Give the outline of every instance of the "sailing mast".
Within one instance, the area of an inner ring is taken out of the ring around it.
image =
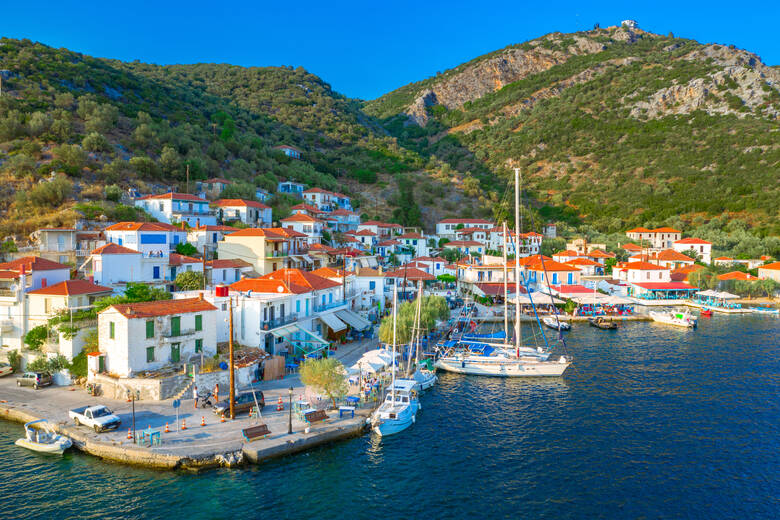
[[[396,365],[396,341],[397,309],[397,284],[394,284],[393,297],[393,322],[392,345],[392,369],[391,392],[391,399],[393,406],[395,403],[395,387]]]
[[[411,373],[412,348],[414,347],[415,351],[415,361],[419,361],[419,340],[421,315],[422,293],[422,280],[418,280],[417,299],[415,309],[415,316],[413,326],[411,331],[409,355],[407,359],[406,372],[407,377],[409,377]]]
[[[507,266],[507,253],[506,249],[507,245],[507,236],[506,238],[507,231],[506,220],[503,223],[502,235],[503,239],[503,278],[504,300],[504,341],[507,342],[509,338],[508,333],[508,283],[507,277],[508,273]],[[517,262],[517,255],[514,256]]]
[[[519,208],[520,200],[520,168],[514,168],[515,176],[515,237],[514,241],[515,245],[515,293],[516,297],[515,314],[515,326],[516,348],[516,353],[519,358],[519,348],[521,341],[520,304],[519,302],[520,286],[519,269],[520,243],[519,230],[518,226],[520,221],[520,212]]]

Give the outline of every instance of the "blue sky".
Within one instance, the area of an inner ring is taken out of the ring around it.
[[[25,38],[95,56],[166,64],[177,63],[216,62],[250,66],[285,65],[301,66],[318,75],[344,95],[369,99],[413,81],[422,79],[490,51],[555,31],[568,32],[592,28],[597,21],[603,28],[627,18],[636,19],[644,29],[663,34],[669,33],[706,42],[729,44],[757,53],[767,65],[780,65],[780,41],[777,37],[780,18],[780,1],[752,2],[686,2],[546,1],[419,2],[406,1],[282,2],[258,0],[254,2],[172,1],[138,2],[131,8],[103,1],[86,0],[79,2],[6,2],[0,9],[0,36]]]

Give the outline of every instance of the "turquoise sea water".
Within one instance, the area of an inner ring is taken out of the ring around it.
[[[21,426],[0,421],[0,518],[190,518],[304,518],[308,519],[449,518],[462,519],[485,518],[779,518],[780,509],[780,319],[772,317],[702,317],[698,330],[690,331],[647,323],[624,324],[618,331],[602,331],[578,324],[568,336],[569,349],[577,361],[562,380],[509,380],[441,374],[440,384],[424,396],[417,423],[401,435],[380,440],[369,435],[247,469],[210,471],[198,474],[158,472],[109,464],[81,453],[70,453],[59,459],[28,452],[12,444],[22,433]]]

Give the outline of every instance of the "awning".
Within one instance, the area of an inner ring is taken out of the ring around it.
[[[327,313],[319,315],[319,319],[328,325],[334,332],[338,332],[343,330],[347,328],[347,325],[337,317],[332,311],[331,313]]]
[[[301,257],[304,261],[305,262],[309,264],[313,264],[314,262],[314,261],[308,254],[306,255],[302,255]]]
[[[354,329],[358,331],[364,330],[371,326],[370,322],[358,314],[352,311],[348,310],[340,310],[335,313],[338,317],[349,325]]]
[[[272,330],[271,334],[278,338],[290,336],[292,334],[301,332],[310,337],[310,340],[300,340],[293,338],[287,338],[290,342],[299,341],[314,342],[328,345],[329,342],[310,331],[296,324],[291,324],[286,326]]]

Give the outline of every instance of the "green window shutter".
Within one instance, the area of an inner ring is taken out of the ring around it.
[[[196,339],[195,344],[195,352],[197,353],[201,353],[203,349],[203,340],[201,339]]]
[[[195,318],[195,330],[197,331],[201,331],[202,329],[202,315],[196,315]]]
[[[154,322],[155,321],[151,320],[146,322],[146,338],[149,339],[154,337]]]
[[[179,362],[180,360],[180,345],[179,343],[175,343],[171,345],[171,361],[174,362]]]
[[[115,323],[113,322],[109,322],[109,335],[110,339],[115,339]]]
[[[155,359],[154,347],[148,347],[146,350],[146,361],[149,362],[153,362]]]
[[[172,317],[171,320],[171,335],[174,336],[179,336],[180,334],[180,322],[181,318],[177,316],[178,317]]]

